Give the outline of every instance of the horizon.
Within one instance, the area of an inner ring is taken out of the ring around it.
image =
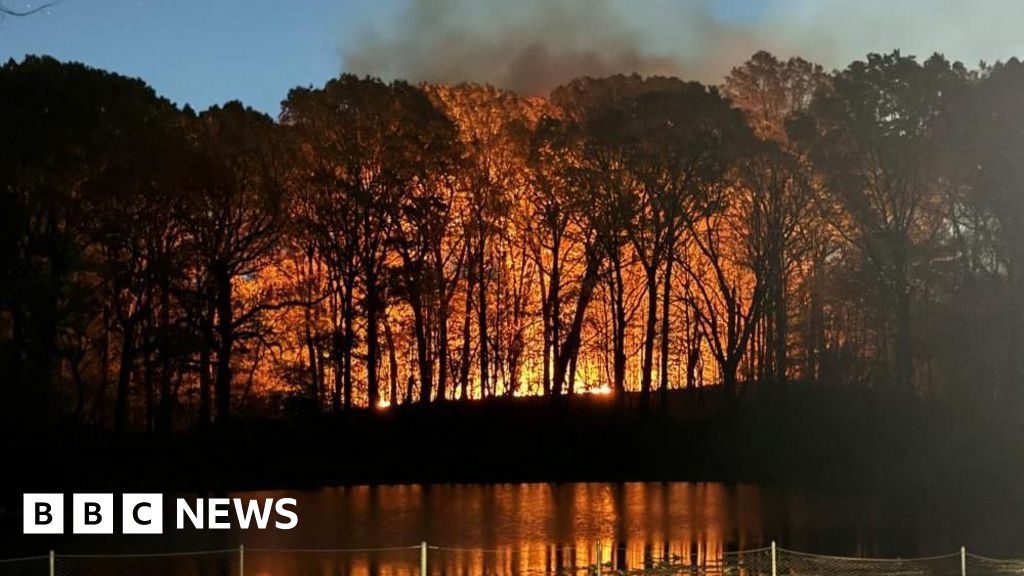
[[[115,0],[91,4],[78,0],[62,0],[29,16],[0,18],[0,60],[21,60],[27,55],[46,55],[141,79],[181,108],[188,104],[199,111],[234,99],[275,117],[290,88],[318,86],[342,73],[452,85],[467,81],[489,84],[528,95],[547,95],[551,88],[579,76],[599,77],[617,74],[669,75],[717,86],[729,71],[760,49],[783,59],[796,55],[834,71],[871,53],[888,53],[896,49],[925,58],[937,52],[970,68],[1024,54],[1024,44],[1010,24],[1024,16],[1024,4],[1001,0],[970,9],[947,0],[941,10],[923,1],[905,2],[884,11],[852,9],[837,2],[713,0],[682,2],[658,0],[627,11],[619,0],[603,0],[592,5],[578,0],[532,0],[511,6],[450,0],[391,0],[375,3],[317,1],[291,10],[272,2],[177,3],[173,5],[143,0]],[[39,8],[38,1],[12,0],[0,4],[11,11]],[[984,39],[969,38],[972,30],[985,30]]]

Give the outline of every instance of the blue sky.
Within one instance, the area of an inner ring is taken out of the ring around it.
[[[52,8],[25,18],[0,18],[0,59],[20,59],[27,54],[47,54],[142,78],[170,100],[200,109],[235,98],[275,116],[290,87],[318,85],[346,70],[390,78],[452,82],[474,80],[541,93],[574,75],[621,72],[670,73],[707,82],[719,82],[725,73],[760,48],[781,56],[800,55],[833,69],[873,51],[903,50],[923,57],[936,50],[970,65],[1024,54],[1024,37],[1018,29],[1024,18],[1024,1],[1016,0],[745,0],[60,0]],[[9,9],[24,9],[41,0],[0,0]]]
[[[0,59],[20,59],[26,54],[48,54],[63,60],[73,60],[124,74],[142,77],[160,93],[180,104],[189,103],[199,108],[237,98],[258,109],[275,113],[290,86],[320,84],[341,71],[340,47],[347,37],[352,37],[372,23],[386,21],[402,4],[401,0],[385,0],[369,2],[321,0],[64,0],[44,12],[23,18],[8,17],[0,21]],[[4,0],[5,6],[19,9],[30,4],[22,0]]]
[[[343,51],[369,32],[388,33],[410,0],[149,0],[61,0],[46,11],[24,18],[7,17],[0,21],[0,59],[21,59],[27,54],[45,54],[143,78],[160,93],[180,105],[187,103],[199,109],[235,98],[273,115],[290,87],[320,84],[344,70]],[[762,3],[745,0],[727,0],[714,3],[716,17],[744,22],[759,11]],[[0,0],[7,7],[20,10],[38,4],[39,0]]]

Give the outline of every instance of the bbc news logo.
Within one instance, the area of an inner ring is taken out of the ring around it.
[[[296,500],[290,497],[281,499],[197,498],[192,502],[184,498],[176,498],[175,503],[175,528],[180,531],[189,527],[196,529],[267,528],[272,526],[277,529],[288,530],[297,527]],[[115,524],[114,495],[109,493],[77,493],[72,495],[71,526],[72,534],[114,534]],[[122,494],[121,499],[120,528],[122,534],[162,534],[164,528],[163,495],[156,493]],[[64,495],[60,493],[25,493],[23,497],[23,534],[63,534],[65,527]]]

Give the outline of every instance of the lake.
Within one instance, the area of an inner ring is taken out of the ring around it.
[[[162,573],[170,576],[238,574],[238,545],[245,545],[245,576],[354,574],[359,575],[418,575],[422,542],[427,541],[429,574],[538,574],[564,573],[594,564],[600,546],[601,562],[622,570],[666,561],[697,566],[714,564],[739,551],[763,548],[775,540],[780,548],[822,554],[867,557],[909,557],[956,554],[963,543],[972,553],[1021,558],[1024,529],[1017,506],[994,502],[982,507],[894,495],[884,500],[795,488],[679,482],[593,483],[466,485],[390,485],[231,493],[225,496],[244,498],[296,498],[299,524],[294,530],[170,531],[161,536],[69,537],[58,554],[59,574]],[[60,557],[60,552],[73,553],[211,550],[225,550],[207,555],[130,559]],[[938,573],[959,574],[959,557],[949,558]],[[173,503],[164,504],[169,527],[173,525]],[[273,549],[299,549],[282,553]]]

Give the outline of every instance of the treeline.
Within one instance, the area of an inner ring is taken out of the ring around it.
[[[483,85],[423,86],[343,75],[321,87],[292,89],[276,120],[234,102],[199,113],[161,99],[141,81],[38,56],[0,68],[0,235],[0,339],[5,422],[15,430],[65,423],[116,431],[200,428],[237,417],[295,415],[497,396],[602,393],[622,399],[632,390],[643,407],[666,403],[669,390],[717,384],[733,399],[754,385],[784,387],[788,381],[880,388],[974,406],[1017,405],[1024,391],[1024,197],[1024,66],[1015,60],[971,70],[936,55],[923,62],[901,54],[873,55],[832,74],[799,58],[784,61],[760,51],[715,87],[673,78],[626,76],[576,79],[545,98],[528,98]]]

